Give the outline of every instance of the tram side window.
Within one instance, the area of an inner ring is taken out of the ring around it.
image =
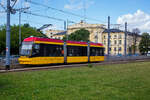
[[[32,53],[32,55],[33,57],[40,56],[40,44],[33,44]]]
[[[92,47],[90,49],[90,56],[104,56],[104,48]]]
[[[50,45],[48,48],[48,54],[47,52],[48,56],[63,56],[62,50],[63,52],[63,46],[61,45]]]
[[[40,44],[40,47],[38,48],[40,48],[38,53],[36,53],[36,55],[35,54],[35,53],[36,49],[35,51],[34,49],[32,54],[34,54],[33,56],[46,56],[46,57],[55,56],[63,56],[62,50],[63,52],[63,46],[62,45],[58,45],[46,44]]]
[[[47,56],[63,56],[62,50],[63,52],[63,46],[61,45],[48,45],[47,48],[48,49],[47,52]]]
[[[67,46],[67,56],[87,56],[87,47],[77,46]]]
[[[100,48],[100,53],[101,55],[99,56],[104,56],[104,51],[105,49],[104,48]]]

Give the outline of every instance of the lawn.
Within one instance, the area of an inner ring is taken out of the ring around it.
[[[109,65],[93,66],[92,68],[88,67],[73,68],[69,68],[56,70],[49,70],[25,72],[21,72],[7,73],[0,74],[0,100],[149,100],[150,98],[150,62],[139,62],[141,63],[119,64],[113,65]]]

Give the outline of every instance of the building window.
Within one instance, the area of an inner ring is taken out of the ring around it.
[[[109,51],[111,51],[111,48],[109,48]]]
[[[117,35],[114,35],[114,38],[117,38]]]
[[[119,51],[123,50],[121,49],[123,48],[119,47]]]
[[[119,42],[120,46],[122,43],[122,41],[120,39]]]
[[[105,34],[104,36],[104,40],[106,38]]]
[[[114,42],[115,46],[117,43],[117,41],[115,39]]]
[[[114,51],[116,51],[116,47],[114,47]]]
[[[110,41],[110,45],[112,45],[111,39]]]
[[[119,35],[119,39],[123,38],[122,37],[122,35]]]
[[[111,40],[111,36],[110,34],[110,38]]]
[[[104,39],[104,44],[106,44],[106,41]]]

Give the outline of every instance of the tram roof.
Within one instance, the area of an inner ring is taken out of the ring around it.
[[[29,38],[26,38],[25,37],[24,42],[37,41],[52,42],[58,42],[63,43],[63,40],[53,39],[46,38],[38,37],[27,37]]]
[[[44,42],[52,42],[63,43],[64,41],[63,40],[53,39],[48,38],[36,37],[27,37],[29,38],[25,38],[24,41],[25,42],[39,41]],[[65,41],[70,44],[75,44],[88,45],[88,43],[86,42],[75,41],[71,41],[67,40],[69,41]],[[95,43],[91,42],[90,45],[93,46],[103,46],[103,44],[99,43]]]

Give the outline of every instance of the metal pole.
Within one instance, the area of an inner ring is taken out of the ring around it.
[[[19,52],[20,54],[21,46],[21,10],[19,10]]]
[[[110,16],[108,16],[108,41],[107,50],[108,48],[107,53],[109,57],[110,51],[109,53],[110,45]]]
[[[119,35],[118,33],[117,39],[117,43],[118,51],[118,56],[119,54]]]
[[[66,21],[64,21],[64,29],[66,32]]]
[[[125,22],[125,35],[124,48],[124,54],[126,57],[126,45],[127,33],[127,22]]]
[[[67,41],[64,41],[64,47],[63,45],[64,53],[64,63],[67,64]]]
[[[69,23],[67,18],[67,28],[66,37],[67,39],[65,40],[68,40],[68,25]]]
[[[87,50],[88,62],[90,62],[90,40],[88,43]]]
[[[10,8],[11,10],[10,5],[10,0],[7,0],[7,20],[6,33],[6,60],[5,64],[6,70],[9,70],[10,68]]]

